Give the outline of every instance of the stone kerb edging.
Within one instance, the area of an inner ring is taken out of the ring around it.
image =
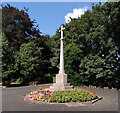
[[[67,105],[69,107],[79,107],[79,106],[83,107],[88,106],[84,103],[91,104],[92,104],[98,101],[99,100],[103,99],[103,98],[98,96],[98,99],[93,100],[90,102],[81,102],[83,103],[79,102],[75,102],[61,103],[55,103],[45,102],[34,100],[32,100],[28,99],[28,95],[26,95],[23,99],[23,101],[28,102],[35,104],[51,104],[49,105],[53,104],[52,105],[58,104],[56,105],[61,105],[61,104],[63,105]]]
[[[120,89],[114,88],[112,87],[111,89],[108,87],[102,87],[104,88],[100,87],[89,85],[88,88],[100,89],[104,89],[112,90],[116,90],[116,91]]]

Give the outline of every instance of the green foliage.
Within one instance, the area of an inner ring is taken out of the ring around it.
[[[38,81],[33,81],[28,83],[31,85],[37,85],[38,83]]]
[[[119,88],[118,84],[120,79],[119,80],[118,74],[119,76],[120,60],[119,55],[120,55],[119,51],[120,47],[119,40],[119,35],[120,27],[119,23],[120,19],[119,20],[120,12],[120,2],[112,3],[114,2],[108,3],[107,2],[101,6],[101,3],[95,4],[97,5],[92,4],[92,11],[87,10],[81,17],[82,18],[72,19],[71,17],[71,21],[63,26],[65,27],[64,34],[64,46],[65,66],[65,72],[67,73],[69,82],[75,85],[94,85],[104,87],[104,86],[108,86],[109,88],[114,87]],[[57,29],[56,34],[51,38],[55,41],[53,41],[53,50],[56,50],[54,55],[56,56],[51,60],[57,59],[56,61],[58,61],[59,57],[59,51],[57,51],[60,47],[60,35],[59,31],[60,29],[61,28]],[[59,67],[59,61],[58,63],[56,62],[56,67]]]
[[[49,101],[51,102],[66,103],[71,101],[76,102],[85,102],[93,100],[98,98],[98,96],[93,92],[88,91],[86,90],[87,91],[80,89],[74,89],[76,90],[72,90],[58,91],[60,90],[53,92],[53,95],[52,93],[51,97]]]
[[[21,78],[20,81],[20,82],[25,83],[27,83],[31,81],[32,79],[33,81],[35,77],[36,78],[39,73],[39,76],[43,76],[42,67],[43,69],[42,65],[41,52],[42,48],[40,48],[36,47],[34,43],[32,42],[30,42],[26,44],[22,44],[19,51],[16,52],[15,57],[15,62],[16,62],[15,66],[16,70],[18,73],[19,74],[21,74],[17,77]]]
[[[63,25],[65,27],[64,34],[64,51],[65,67],[65,71],[68,76],[68,82],[76,86],[87,85],[94,85],[104,87],[108,87],[120,88],[119,84],[120,80],[119,73],[120,75],[120,41],[119,39],[120,35],[119,30],[120,32],[120,2],[107,2],[102,5],[99,3],[95,5],[92,5],[92,11],[87,10],[80,18],[72,19],[72,17],[70,22]],[[2,48],[0,48],[0,51],[4,51],[2,53],[3,64],[2,65],[3,70],[2,71],[3,85],[8,84],[13,81],[18,81],[21,83],[28,83],[37,80],[41,83],[45,83],[52,82],[52,77],[57,73],[59,69],[60,49],[60,31],[59,33],[60,28],[57,29],[55,34],[51,39],[49,35],[40,35],[40,32],[37,26],[34,25],[35,21],[30,19],[27,8],[21,11],[13,7],[8,4],[8,5],[2,7],[3,14],[2,19],[2,27],[3,25],[2,31],[4,35],[2,35]],[[64,100],[64,98],[61,100],[57,99],[59,102]],[[76,98],[73,98],[73,101],[76,101]],[[69,98],[65,100],[66,102]]]
[[[0,33],[0,84],[2,81],[2,35]]]
[[[65,56],[64,54],[65,58],[65,70],[68,76],[68,81],[72,84],[76,85],[76,86],[80,84],[78,83],[81,83],[81,85],[84,78],[79,76],[79,64],[83,55],[82,51],[83,52],[80,48],[79,50],[79,46],[74,43],[71,43],[69,44],[65,47],[64,52]]]
[[[10,81],[13,81],[11,80],[15,77],[12,77],[15,75],[14,72],[15,74],[14,61],[15,60],[14,57],[13,53],[14,55],[13,49],[9,44],[7,38],[6,39],[5,35],[3,35],[1,36],[2,42],[2,79],[3,85],[9,85]]]
[[[37,26],[33,25],[36,23],[35,20],[31,20],[31,19],[28,14],[28,9],[24,8],[24,9],[20,11],[20,10],[7,4],[8,5],[2,6],[2,31],[5,35],[8,40],[8,41],[13,48],[14,46],[14,50],[19,50],[19,48],[21,45],[21,44],[29,42],[30,39],[33,38],[38,37],[40,36],[40,32],[38,28],[38,24]]]
[[[56,77],[53,77],[53,83],[56,83]]]
[[[6,6],[2,6],[2,31],[4,35],[2,37],[3,42],[2,40],[3,49],[0,48],[2,52],[2,57],[3,61],[2,68],[2,75],[3,85],[8,85],[12,82],[18,82],[22,84],[30,84],[28,83],[37,80],[41,83],[45,83],[52,82],[52,76],[50,75],[51,71],[51,67],[50,58],[52,57],[52,53],[49,44],[47,44],[48,40],[51,37],[48,35],[40,35],[41,32],[39,31],[38,26],[34,25],[35,22],[36,24],[35,20],[32,21],[28,14],[28,9],[24,8],[25,9],[20,11],[20,10],[7,4]]]

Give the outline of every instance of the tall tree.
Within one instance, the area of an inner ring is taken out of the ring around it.
[[[3,61],[2,68],[3,68],[2,72],[3,72],[2,76],[3,80],[3,83],[5,86],[7,81],[9,83],[13,81],[15,82],[16,80],[23,84],[28,83],[37,79],[38,81],[43,83],[46,82],[51,82],[51,78],[50,74],[48,77],[48,75],[51,71],[51,64],[49,61],[52,56],[52,53],[50,47],[47,43],[47,42],[50,38],[50,36],[48,35],[41,35],[38,26],[35,25],[35,20],[31,20],[28,13],[28,9],[24,8],[25,9],[20,11],[20,10],[7,4],[6,6],[2,6],[2,14],[3,12],[2,19],[3,19],[2,26],[3,26],[2,30],[3,34],[4,34],[2,38],[3,40],[3,57],[2,55]],[[48,78],[49,76],[49,80]]]
[[[15,59],[13,54],[14,54],[12,50],[12,47],[10,46],[8,41],[6,37],[4,36],[6,35],[2,35],[1,37],[2,41],[2,49],[1,47],[2,51],[2,79],[3,85],[9,85],[9,84],[14,77],[15,79],[16,73],[15,75],[15,70],[14,65]]]
[[[38,76],[40,81],[40,78],[43,78],[44,74],[43,68],[44,69],[42,57],[41,58],[42,53],[41,52],[42,48],[37,47],[33,42],[30,42],[26,44],[22,44],[20,48],[20,51],[17,51],[15,57],[15,67],[18,74],[19,82],[23,84],[25,84],[27,83],[27,85],[30,81],[34,81]]]
[[[69,61],[67,57],[66,57],[65,62],[65,63],[69,62],[69,67],[71,67],[69,72],[74,72],[73,75],[69,77],[69,80],[73,83],[78,85],[83,83],[79,81],[84,81],[83,84],[90,85],[90,84],[94,85],[101,86],[118,87],[117,83],[118,83],[119,77],[114,73],[117,73],[119,68],[119,64],[117,59],[119,59],[117,53],[118,43],[118,41],[116,45],[117,37],[115,33],[111,33],[110,24],[111,26],[113,22],[113,26],[116,25],[119,31],[119,25],[118,28],[116,23],[115,25],[113,20],[111,24],[110,18],[113,18],[107,14],[107,10],[110,14],[109,10],[113,7],[112,12],[114,12],[114,20],[118,19],[117,20],[117,22],[119,21],[118,16],[119,7],[119,3],[113,3],[114,5],[107,5],[110,4],[106,3],[102,6],[101,7],[101,3],[92,6],[92,11],[87,10],[80,18],[70,20],[72,21],[64,25],[66,29],[64,33],[64,37],[65,41],[64,46],[68,48],[69,52],[65,52],[65,56],[66,56],[68,56],[70,51],[75,49],[76,53],[71,52],[70,56],[75,56],[76,63],[74,64],[76,68],[72,68],[73,64],[72,59]],[[55,42],[59,45],[59,40],[58,40],[60,36],[59,29],[55,32],[57,33],[52,37]],[[76,76],[77,75],[80,79],[73,80],[72,76]],[[77,45],[71,47],[67,45],[69,45],[73,43]],[[67,65],[65,65],[65,71],[67,71]],[[59,46],[54,46],[57,50]],[[79,50],[83,52],[78,54]],[[117,10],[116,14],[115,15],[115,10]],[[79,59],[80,55],[81,53],[81,58]],[[114,79],[116,76],[118,79]],[[117,6],[117,9],[114,7]],[[115,30],[112,32],[116,32]],[[110,8],[107,8],[109,6]],[[59,64],[55,63],[57,64],[56,66]],[[110,35],[113,34],[115,35]]]
[[[18,9],[9,5],[10,4],[6,4],[8,5],[2,6],[2,30],[8,40],[9,43],[10,41],[11,46],[14,47],[15,50],[19,50],[19,48],[21,44],[29,42],[30,39],[33,38],[38,37],[40,36],[40,32],[38,28],[38,24],[36,27],[35,24],[35,20],[31,20],[31,19],[28,14],[28,9],[24,8],[25,9],[20,11],[19,9]]]

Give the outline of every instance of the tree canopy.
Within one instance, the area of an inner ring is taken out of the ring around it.
[[[68,76],[68,82],[76,86],[81,85],[93,85],[103,87],[107,87],[111,88],[113,87],[118,89],[120,88],[119,84],[120,80],[119,73],[120,75],[120,38],[119,40],[120,35],[119,30],[120,32],[120,2],[107,2],[101,5],[101,3],[95,4],[97,5],[92,4],[92,10],[87,10],[81,17],[75,18],[71,18],[70,22],[65,24],[61,24],[65,27],[64,34],[64,53],[65,67],[65,71]],[[50,39],[50,35],[41,35],[38,25],[35,24],[35,20],[30,19],[28,12],[28,9],[24,8],[21,12],[20,10],[7,4],[7,5],[2,7],[2,14],[3,12],[2,21],[2,50],[0,47],[0,51],[3,50],[2,55],[3,61],[2,66],[3,70],[2,75],[4,85],[8,84],[13,81],[17,81],[23,84],[28,84],[32,81],[37,80],[41,83],[52,82],[52,77],[56,75],[59,69],[60,49],[60,26],[56,31],[55,36],[54,34]]]
[[[93,3],[92,7],[92,11],[87,10],[82,16],[76,19],[72,19],[72,17],[70,22],[64,25],[65,29],[64,34],[64,46],[65,52],[64,50],[65,58],[65,70],[68,75],[68,79],[72,84],[77,85],[94,85],[103,87],[105,86],[112,87],[116,87],[118,88],[119,77],[118,73],[120,66],[119,57],[118,52],[119,54],[119,35],[118,31],[120,30],[119,26],[120,25],[116,23],[119,23],[120,19],[118,18],[120,14],[120,2],[113,3],[109,3],[107,2],[102,5],[99,3],[95,5]],[[55,42],[53,50],[58,50],[60,45],[59,36],[60,38],[59,28],[56,32],[56,33],[52,38]],[[56,53],[54,58],[59,59],[59,57],[57,54],[58,51],[54,52]],[[60,65],[56,62],[56,66]]]
[[[36,27],[35,24],[36,22],[29,17],[28,13],[28,9],[24,8],[24,9],[20,11],[20,10],[14,7],[9,5],[10,4],[8,4],[3,7],[2,8],[2,31],[6,36],[8,40],[9,43],[10,41],[10,45],[14,47],[16,49],[14,50],[19,50],[19,48],[21,44],[29,42],[31,38],[40,37],[40,32],[38,28],[38,24]]]
[[[50,48],[48,44],[47,46],[47,40],[51,37],[48,35],[41,35],[41,33],[39,30],[39,26],[35,24],[36,22],[29,17],[28,10],[29,9],[25,8],[24,9],[20,11],[20,10],[8,4],[4,6],[2,6],[2,46],[3,50],[2,55],[3,62],[2,63],[2,77],[3,85],[9,85],[9,83],[17,81],[18,82],[22,84],[28,84],[31,82],[36,80],[42,83],[44,83],[44,81],[49,82],[51,82],[51,77],[50,75],[48,79],[48,76],[46,77],[46,74],[50,73],[50,69],[51,65],[50,61],[49,61],[52,56],[52,53]],[[47,79],[45,81],[44,78],[46,78]]]

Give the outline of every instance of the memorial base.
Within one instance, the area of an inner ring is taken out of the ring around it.
[[[50,86],[49,90],[53,91],[54,90],[72,90],[73,89],[73,85],[70,86],[70,83],[55,83],[51,86]]]
[[[49,90],[53,91],[54,90],[72,90],[73,89],[73,85],[70,85],[70,83],[67,83],[67,74],[63,73],[60,73],[56,75],[56,83],[55,83],[51,86],[50,86]]]

